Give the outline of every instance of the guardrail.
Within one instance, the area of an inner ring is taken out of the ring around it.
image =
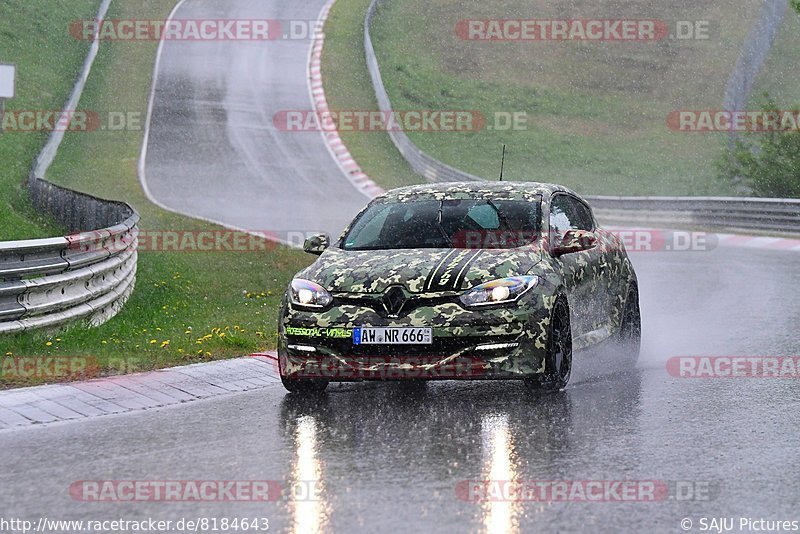
[[[429,181],[434,182],[465,181],[479,181],[483,179],[469,174],[442,163],[419,149],[403,131],[396,131],[389,128],[388,134],[399,151],[415,171]],[[364,35],[364,43],[368,68],[380,110],[387,113],[392,111],[392,106],[380,73],[380,67],[374,49],[370,31],[373,18],[381,0],[373,0],[368,8],[365,22]]]
[[[35,207],[51,212],[58,222],[74,233],[63,237],[18,241],[0,242],[0,333],[13,333],[37,328],[58,327],[77,320],[86,320],[91,327],[101,324],[117,314],[133,290],[136,278],[139,215],[126,203],[107,201],[66,189],[33,177],[29,188]],[[103,228],[99,230],[82,231],[91,228]]]
[[[607,223],[664,224],[697,228],[739,230],[800,234],[800,200],[784,199],[700,197],[625,197],[589,196],[589,200],[598,218]],[[437,160],[417,147],[405,133],[400,131],[388,131],[391,140],[415,172],[432,182],[465,181],[479,181],[483,178],[466,173]],[[392,111],[392,106],[382,78],[371,35],[372,22],[379,7],[385,0],[372,0],[366,15],[364,31],[364,44],[367,64],[380,110],[387,113]]]
[[[51,134],[36,161],[28,181],[28,190],[33,204],[39,211],[49,213],[72,234],[57,238],[0,242],[0,333],[14,333],[37,328],[57,328],[74,321],[85,320],[91,326],[99,325],[116,315],[134,289],[136,276],[139,214],[126,203],[105,200],[57,186],[45,180],[45,174],[53,160],[64,136],[64,130],[56,129]],[[99,49],[100,39],[94,39],[85,60],[81,73],[65,106],[65,110],[75,110]],[[111,0],[102,0],[96,19],[104,19]]]
[[[736,231],[775,233],[794,235],[800,233],[800,200],[785,199],[723,197],[630,197],[586,196],[597,218],[606,223],[627,224],[668,225],[671,227],[698,229],[703,228]]]

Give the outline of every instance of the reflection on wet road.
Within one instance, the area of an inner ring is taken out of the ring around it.
[[[269,517],[272,532],[371,532],[378,530],[425,532],[638,531],[679,532],[682,518],[716,517],[796,519],[800,505],[798,426],[800,422],[800,390],[796,379],[677,378],[666,370],[668,358],[683,355],[800,355],[795,328],[800,319],[796,304],[799,273],[790,254],[722,249],[713,252],[635,254],[634,259],[640,278],[644,324],[643,352],[638,370],[625,372],[608,366],[609,354],[577,354],[574,383],[559,394],[532,395],[516,382],[443,382],[421,387],[392,383],[337,384],[319,398],[287,396],[280,386],[159,410],[0,434],[0,475],[9,491],[1,491],[5,516],[36,516],[42,512],[68,519],[218,517]],[[76,502],[67,491],[75,480],[270,480],[283,487],[283,496],[274,502]],[[618,485],[634,484],[638,497],[627,500]]]

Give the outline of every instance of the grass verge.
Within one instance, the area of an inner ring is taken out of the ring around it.
[[[79,18],[93,18],[100,4],[99,0],[74,0],[67,3],[23,0],[4,0],[0,20],[0,62],[16,64],[17,70],[16,98],[6,101],[5,107],[8,117],[3,121],[4,131],[0,131],[0,241],[46,237],[60,234],[61,230],[50,218],[42,216],[33,209],[24,187],[34,159],[48,137],[46,131],[22,131],[14,129],[16,113],[24,111],[57,110],[63,106],[79,73],[88,47],[87,43],[74,40],[68,33],[69,22]]]
[[[330,109],[351,110],[377,110],[378,107],[365,59],[363,40],[364,17],[371,0],[338,0],[331,11],[325,30],[325,45],[323,51],[323,82]],[[383,187],[389,188],[420,183],[422,179],[411,169],[385,133],[377,132],[343,132],[339,134],[355,159],[368,175]]]
[[[526,112],[529,127],[516,131],[484,130],[468,133],[411,133],[412,140],[434,157],[472,173],[492,178],[498,173],[500,144],[509,144],[506,176],[510,179],[560,182],[586,194],[724,195],[734,193],[730,185],[716,178],[715,162],[725,143],[725,134],[689,134],[670,131],[665,124],[670,111],[684,109],[720,109],[726,83],[740,47],[757,13],[758,4],[743,6],[733,0],[715,3],[632,1],[616,6],[581,4],[579,11],[541,0],[506,0],[485,4],[462,0],[447,2],[409,1],[384,3],[376,18],[373,35],[385,82],[395,109],[476,110],[490,117],[496,112]],[[456,23],[463,19],[521,18],[648,18],[710,21],[711,32],[708,40],[606,43],[576,42],[477,42],[460,40],[455,32]],[[329,19],[323,65],[326,92],[332,109],[376,109],[363,57],[362,28],[368,0],[338,0]],[[404,168],[396,163],[398,155],[382,133],[349,133],[342,138],[367,173],[380,184],[391,187],[409,181]]]
[[[769,56],[761,72],[752,92],[750,105],[751,109],[760,109],[767,102],[766,93],[782,109],[796,109],[800,104],[800,71],[797,67],[796,59],[800,50],[800,14],[790,9],[779,32]]]
[[[295,250],[270,245],[268,251],[238,252],[140,252],[137,288],[119,316],[95,330],[77,326],[58,333],[35,332],[0,338],[0,356],[4,356],[1,386],[10,387],[74,378],[69,369],[87,367],[92,374],[114,374],[239,356],[275,347],[278,306],[284,290],[293,274],[311,261],[310,256]],[[48,178],[59,184],[106,198],[126,200],[142,214],[142,231],[183,231],[220,229],[212,225],[160,210],[145,198],[138,182],[137,165],[143,132],[134,128],[120,131],[100,130],[88,133],[68,132]],[[79,107],[104,113],[111,111],[138,114],[144,124],[157,42],[103,42]],[[175,0],[145,0],[113,3],[109,18],[158,19],[167,16]],[[43,360],[50,363],[31,376],[25,375],[29,363]],[[83,362],[54,369],[53,362]],[[66,376],[50,376],[60,369]]]

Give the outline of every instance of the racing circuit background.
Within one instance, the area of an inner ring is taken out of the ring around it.
[[[229,518],[267,519],[270,530],[293,532],[390,530],[424,532],[639,531],[671,532],[707,530],[713,518],[730,518],[740,531],[756,531],[760,520],[798,522],[797,410],[800,397],[793,366],[800,355],[798,295],[800,243],[791,237],[718,235],[686,247],[686,235],[706,235],[706,229],[652,230],[645,221],[633,225],[649,246],[629,247],[639,279],[643,325],[642,351],[636,371],[619,369],[610,353],[576,353],[573,377],[565,392],[532,397],[517,383],[437,383],[410,390],[397,384],[336,384],[321,398],[306,399],[284,394],[269,355],[74,385],[0,392],[0,474],[0,518],[32,520],[143,520],[189,521]],[[137,173],[147,198],[162,209],[241,230],[303,233],[320,230],[336,235],[380,188],[360,168],[336,132],[288,132],[274,127],[273,118],[284,110],[326,109],[321,79],[322,35],[315,39],[163,41],[159,45]],[[332,7],[329,1],[181,0],[170,15],[174,19],[322,21]],[[780,357],[785,377],[726,378],[734,362],[718,358]],[[232,497],[190,498],[184,493],[190,482],[244,482]],[[181,489],[172,497],[136,499],[123,491],[122,481],[138,481],[148,489],[171,480]],[[491,488],[484,481],[543,482],[548,498],[503,497],[504,483]],[[620,480],[635,484],[638,497],[624,498],[607,488]],[[606,499],[585,499],[591,481],[604,488]],[[552,484],[563,484],[566,494],[553,496]],[[75,524],[58,530],[54,524],[50,531],[79,532]],[[21,531],[6,523],[0,531]],[[704,366],[714,378],[697,373]]]

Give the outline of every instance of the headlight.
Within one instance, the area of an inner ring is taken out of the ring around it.
[[[326,307],[332,302],[333,298],[327,290],[318,284],[304,279],[294,279],[291,283],[290,290],[291,298],[291,302],[294,306],[302,308],[312,308],[317,309]]]
[[[539,278],[536,276],[520,276],[500,279],[485,283],[470,289],[460,296],[460,300],[464,306],[468,308],[504,304],[515,302],[526,292],[537,285]]]

